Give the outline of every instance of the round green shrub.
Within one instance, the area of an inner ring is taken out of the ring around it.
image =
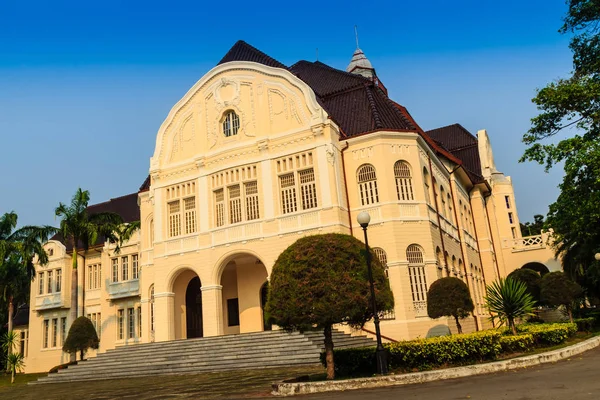
[[[527,287],[527,292],[532,296],[535,301],[539,303],[540,299],[540,292],[541,278],[540,274],[535,271],[531,269],[525,268],[526,269],[521,268],[513,271],[507,277],[515,280],[523,282]]]
[[[454,277],[447,277],[439,279],[432,283],[427,294],[427,310],[429,318],[439,318],[445,316],[450,317],[454,317],[457,325],[458,332],[462,334],[462,329],[458,319],[466,318],[474,309],[474,305],[467,286],[462,280]]]
[[[92,323],[88,318],[81,316],[74,321],[69,330],[67,337],[63,346],[63,351],[70,353],[74,353],[80,351],[83,357],[83,352],[90,348],[97,349],[99,346],[99,339]]]

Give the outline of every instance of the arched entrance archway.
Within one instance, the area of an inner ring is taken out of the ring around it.
[[[267,278],[267,271],[262,261],[252,254],[240,253],[227,258],[224,262],[225,264],[221,271],[220,284],[222,288],[223,334],[235,334],[261,331],[265,330],[261,289]]]
[[[537,272],[542,276],[550,272],[548,268],[543,264],[538,262],[531,262],[526,264],[521,268],[524,269],[530,269]]]
[[[201,282],[197,274],[188,268],[179,273],[173,282],[172,291],[174,295],[173,300],[173,339],[181,339],[203,337],[202,305]]]
[[[199,278],[197,277],[191,279],[187,286],[186,293],[186,338],[198,338],[203,336],[202,305],[201,283]]]

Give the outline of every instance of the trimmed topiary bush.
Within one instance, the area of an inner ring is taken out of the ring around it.
[[[541,278],[540,274],[535,271],[531,269],[525,268],[526,269],[521,268],[513,271],[507,277],[515,280],[523,282],[527,287],[527,293],[531,294],[534,300],[539,303],[540,301],[540,292]]]
[[[524,333],[524,334],[505,336],[500,337],[500,342],[502,349],[502,353],[507,353],[524,352],[531,351],[534,347],[534,342],[533,335],[529,333]]]
[[[563,272],[557,271],[545,275],[541,282],[541,298],[543,303],[552,307],[565,306],[568,313],[570,322],[573,322],[572,307],[573,302],[583,295],[583,290],[580,285],[569,279]]]
[[[92,323],[88,318],[81,316],[74,321],[69,330],[67,337],[63,346],[63,351],[70,353],[75,353],[79,350],[81,360],[83,360],[84,352],[90,348],[97,349],[99,346],[99,339],[96,331]]]
[[[333,379],[335,375],[333,344],[331,333],[333,324],[345,323],[355,327],[363,326],[373,316],[365,248],[365,244],[350,235],[328,234],[308,236],[300,239],[286,249],[277,259],[271,274],[266,312],[272,318],[272,322],[287,330],[307,330],[313,328],[324,329],[324,343],[327,365],[327,379]],[[371,250],[368,254],[371,260],[377,310],[381,312],[393,309],[394,300],[383,266]]]
[[[432,283],[427,293],[427,308],[428,316],[434,319],[446,316],[449,317],[454,317],[459,335],[463,332],[459,320],[468,317],[470,313],[474,310],[474,305],[470,295],[469,289],[463,281],[454,277],[447,277],[436,280]]]
[[[451,364],[457,365],[474,362],[494,359],[501,353],[502,347],[500,343],[501,332],[492,330],[473,333],[447,336],[386,344],[389,353],[390,367],[407,371],[416,370],[424,370]]]

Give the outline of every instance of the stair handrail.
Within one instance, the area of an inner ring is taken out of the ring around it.
[[[398,343],[398,341],[389,337],[384,335],[380,335],[383,339],[387,340],[393,343]],[[361,330],[368,333],[376,336],[376,333],[363,327]]]

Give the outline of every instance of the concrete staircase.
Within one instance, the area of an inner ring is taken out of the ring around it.
[[[95,357],[42,378],[32,384],[101,380],[163,375],[174,375],[242,369],[250,369],[299,366],[306,365],[318,365],[320,353],[323,346],[323,331],[308,332],[304,334],[279,331],[268,331],[255,333],[153,343],[125,346],[110,350]],[[334,347],[339,348],[374,346],[376,342],[366,337],[354,337],[339,331],[334,331]]]

